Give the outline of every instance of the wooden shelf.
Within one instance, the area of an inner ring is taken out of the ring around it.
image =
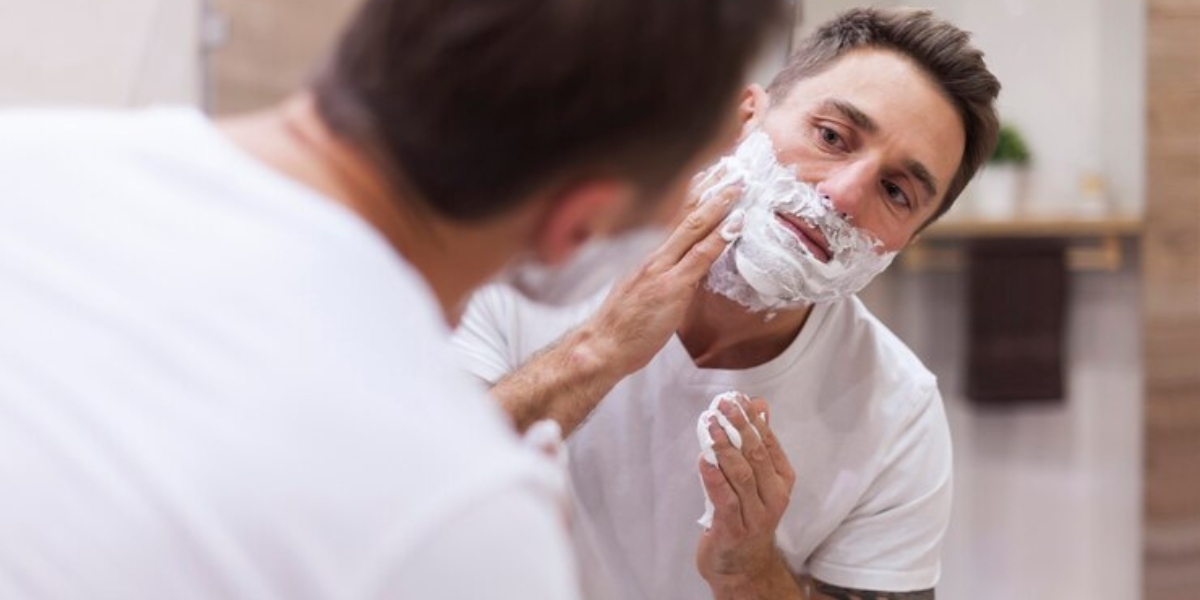
[[[1122,268],[1124,261],[1123,239],[1141,236],[1143,222],[1140,216],[1115,214],[1092,217],[1069,215],[1022,215],[1007,219],[982,219],[971,217],[958,217],[937,222],[922,233],[920,239],[901,254],[901,264],[909,271],[936,270],[960,270],[964,264],[962,242],[979,239],[1018,238],[1059,238],[1068,240],[1067,267],[1075,271],[1116,271]]]
[[[934,224],[921,234],[922,239],[943,240],[1008,237],[1013,238],[1033,237],[1040,238],[1050,237],[1063,238],[1098,237],[1135,237],[1141,234],[1143,223],[1140,216],[1126,215],[1107,215],[1095,217],[1086,217],[1067,215],[1026,215],[1003,220],[982,219],[970,217],[944,219]]]

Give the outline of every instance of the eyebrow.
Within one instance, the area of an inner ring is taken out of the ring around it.
[[[823,104],[823,108],[837,112],[850,121],[857,127],[870,134],[878,133],[879,127],[877,122],[868,115],[846,100],[835,98],[827,100]],[[906,163],[906,169],[918,180],[932,201],[937,198],[938,192],[936,180],[924,164],[916,160],[911,160]]]
[[[869,116],[848,101],[834,98],[827,100],[823,103],[823,107],[840,113],[857,127],[869,133],[876,133],[879,128],[877,123]]]
[[[906,167],[921,184],[927,193],[931,201],[937,198],[938,192],[936,181],[928,169],[921,163],[915,160],[911,160],[907,162]]]

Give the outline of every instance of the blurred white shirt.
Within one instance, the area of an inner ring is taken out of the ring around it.
[[[577,584],[564,527],[560,478],[544,458],[520,446],[505,417],[457,367],[437,305],[421,279],[364,221],[243,155],[194,110],[162,110],[135,113],[8,113],[0,119],[0,390],[0,598],[176,599],[431,598],[492,599],[576,598]]]

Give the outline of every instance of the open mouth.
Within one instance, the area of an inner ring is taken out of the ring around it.
[[[776,213],[776,218],[789,229],[810,252],[822,263],[828,263],[832,255],[827,240],[820,230],[813,226],[803,219],[795,215],[784,213]]]

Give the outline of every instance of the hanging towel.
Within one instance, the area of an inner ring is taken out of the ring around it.
[[[1065,334],[1068,276],[1066,269],[1066,241],[1061,239],[978,239],[969,243],[968,258],[967,397],[986,404],[1057,400],[1064,398]]]

